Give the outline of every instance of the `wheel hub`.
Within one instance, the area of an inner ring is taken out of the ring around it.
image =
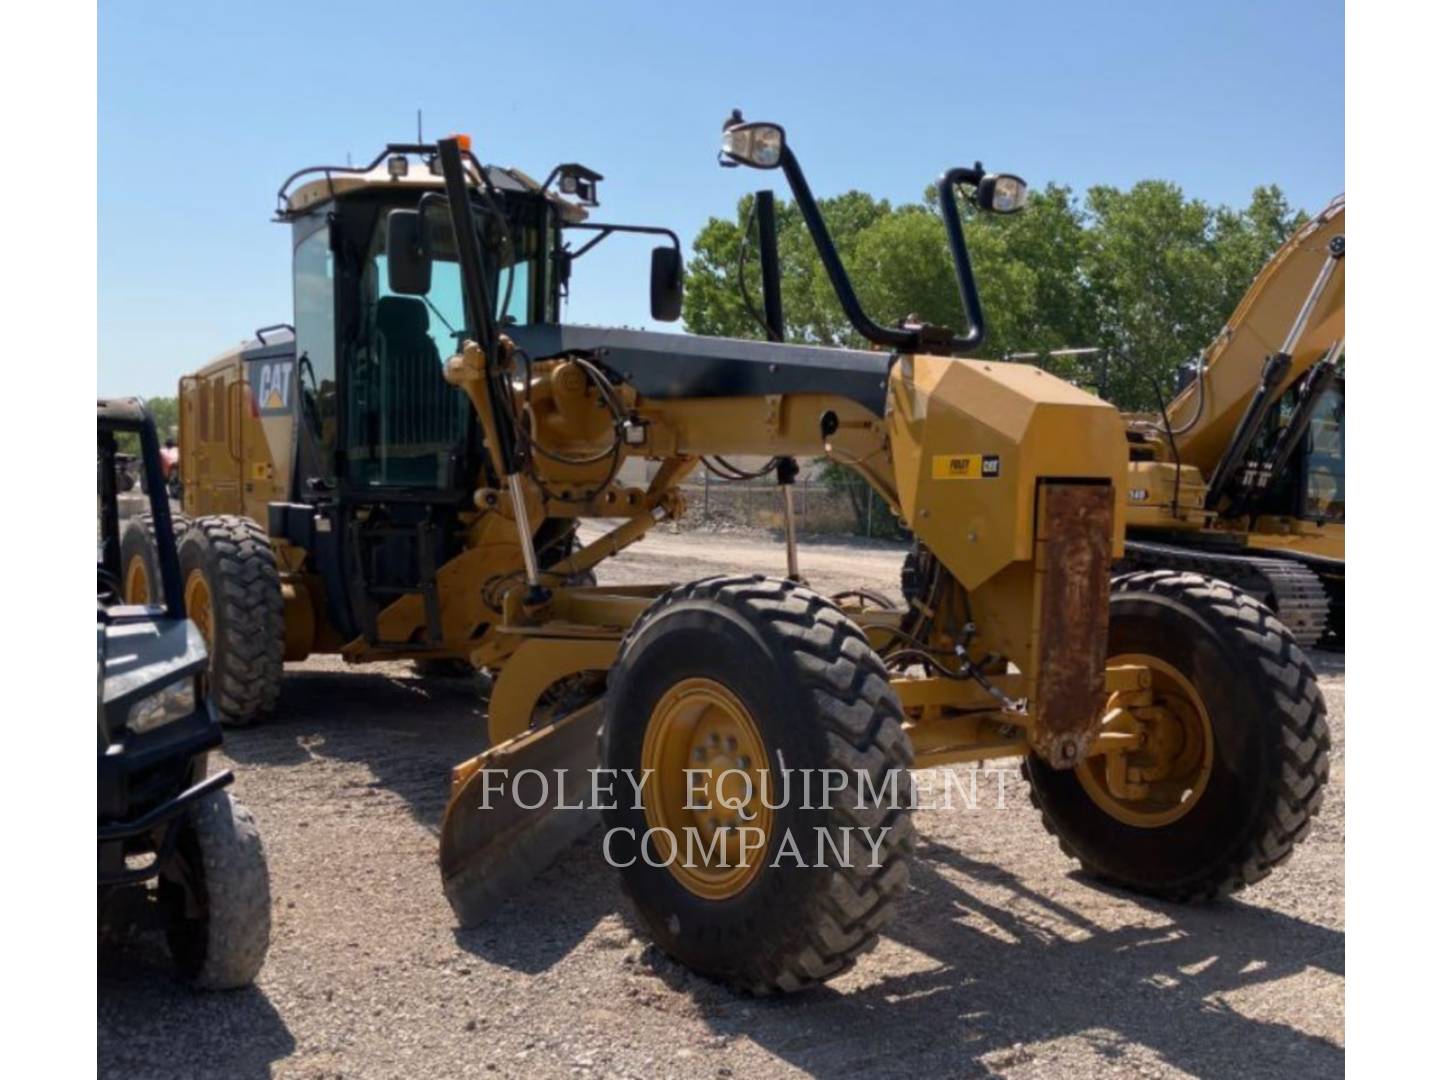
[[[1134,827],[1153,828],[1171,824],[1195,808],[1213,771],[1214,743],[1211,722],[1203,699],[1191,681],[1166,661],[1149,655],[1131,654],[1110,659],[1111,664],[1139,664],[1150,670],[1150,689],[1137,693],[1116,693],[1110,698],[1092,756],[1077,768],[1079,782],[1093,801],[1115,819]]]
[[[653,709],[642,749],[642,768],[652,771],[646,790],[644,812],[653,840],[651,859],[668,861],[670,871],[688,891],[707,899],[725,899],[740,893],[760,870],[774,815],[765,804],[769,789],[768,756],[756,722],[742,702],[725,685],[708,678],[689,678],[673,685]]]
[[[210,588],[202,570],[197,568],[189,573],[185,582],[184,597],[187,616],[193,621],[204,639],[208,649],[213,650],[213,614]]]

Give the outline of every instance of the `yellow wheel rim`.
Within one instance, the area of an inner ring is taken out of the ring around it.
[[[149,604],[150,594],[148,571],[143,557],[137,554],[132,556],[126,568],[124,584],[125,601],[130,604]]]
[[[210,588],[202,570],[196,568],[188,574],[185,582],[184,597],[187,616],[192,620],[201,633],[209,649],[213,649],[213,612]]]
[[[1214,769],[1214,739],[1211,721],[1203,699],[1192,682],[1169,663],[1147,654],[1127,654],[1110,658],[1112,664],[1143,665],[1150,670],[1154,706],[1139,707],[1116,719],[1130,731],[1137,727],[1144,733],[1140,748],[1114,755],[1098,755],[1085,760],[1076,770],[1081,786],[1095,803],[1114,819],[1134,827],[1155,828],[1171,824],[1195,809]],[[1108,715],[1119,705],[1118,697],[1112,697],[1105,708]],[[1132,783],[1143,787],[1143,795],[1131,790]]]
[[[644,813],[650,830],[649,859],[668,862],[668,869],[689,892],[706,899],[723,900],[736,896],[755,878],[764,862],[774,816],[765,802],[773,802],[768,756],[756,722],[742,702],[725,685],[708,678],[687,678],[669,688],[651,713],[642,748],[642,768],[652,770],[645,788]]]

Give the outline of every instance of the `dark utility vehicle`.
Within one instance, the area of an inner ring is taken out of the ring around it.
[[[175,543],[154,422],[140,400],[98,401],[97,448],[98,539],[97,579],[98,873],[101,929],[132,920],[163,927],[172,956],[185,979],[202,988],[232,988],[251,983],[263,963],[270,937],[270,895],[265,857],[252,816],[223,789],[234,779],[230,771],[207,775],[207,753],[221,743],[221,728],[202,686],[207,659],[204,639],[185,615]],[[142,471],[149,504],[145,517],[155,575],[145,604],[125,604],[122,599],[119,489],[122,485],[122,440],[139,451],[130,467]]]

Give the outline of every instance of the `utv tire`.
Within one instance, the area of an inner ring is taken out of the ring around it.
[[[271,912],[268,870],[258,831],[250,812],[223,790],[194,805],[182,826],[175,857],[186,887],[180,887],[173,876],[162,877],[162,898],[170,907],[166,936],[171,954],[183,979],[201,989],[231,989],[251,984],[263,964],[269,945]]]
[[[915,838],[910,817],[912,748],[902,726],[901,708],[880,660],[858,627],[827,599],[791,582],[754,576],[711,578],[679,587],[659,598],[628,632],[609,676],[600,757],[605,766],[639,775],[647,750],[647,730],[664,712],[664,702],[684,684],[719,685],[742,706],[759,737],[772,774],[792,770],[791,797],[772,787],[772,824],[752,875],[730,894],[704,897],[664,865],[648,865],[642,849],[648,810],[623,797],[604,815],[609,853],[644,924],[664,951],[696,971],[750,993],[790,992],[816,985],[850,968],[860,954],[872,948],[906,887]],[[887,829],[874,860],[856,831],[849,860],[830,859],[821,867],[814,855],[821,831],[838,840],[845,828]],[[845,789],[829,799],[802,798],[802,770],[841,769],[848,777]],[[775,858],[778,841],[788,830],[807,865]],[[894,792],[879,800],[859,788],[858,770],[867,774],[875,792]],[[648,783],[642,796],[652,815],[661,797]]]
[[[1136,891],[1176,902],[1215,899],[1259,882],[1288,858],[1308,832],[1328,779],[1330,739],[1324,703],[1312,665],[1288,628],[1266,607],[1228,583],[1191,573],[1144,571],[1117,578],[1112,584],[1109,655],[1146,654],[1169,664],[1193,684],[1210,719],[1214,764],[1192,807],[1176,820],[1152,826],[1132,825],[1107,812],[1087,793],[1076,770],[1055,770],[1033,754],[1023,765],[1032,801],[1065,853],[1078,860],[1086,872]]]
[[[285,644],[284,607],[276,558],[264,531],[249,518],[225,515],[195,518],[178,550],[188,615],[198,623],[209,645],[208,693],[223,724],[246,727],[273,709],[279,696]],[[209,611],[199,610],[207,602]]]
[[[124,526],[121,539],[121,563],[124,588],[124,602],[130,604],[157,603],[161,592],[157,548],[152,515],[148,512],[129,519]],[[189,525],[189,518],[176,512],[172,517],[172,529],[177,546]]]

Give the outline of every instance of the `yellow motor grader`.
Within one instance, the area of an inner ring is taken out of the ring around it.
[[[1243,588],[1277,613],[1303,645],[1341,646],[1344,626],[1344,383],[1341,362],[1344,346],[1344,198],[1342,194],[1287,241],[1262,268],[1224,328],[1197,363],[1192,376],[1159,415],[1130,417],[1127,430],[1130,443],[1126,557],[1120,568],[1186,570],[1221,577]]]
[[[463,661],[492,675],[487,732],[476,732],[476,757],[456,767],[439,843],[443,886],[460,921],[472,924],[603,817],[598,840],[658,944],[692,968],[752,992],[802,989],[843,971],[875,941],[904,889],[913,847],[911,769],[1021,757],[1044,823],[1091,873],[1149,894],[1180,900],[1219,896],[1265,877],[1305,835],[1327,779],[1329,735],[1313,669],[1283,624],[1240,590],[1201,575],[1153,572],[1109,580],[1124,540],[1125,422],[1110,405],[1034,367],[964,358],[982,346],[986,325],[956,200],[970,198],[982,212],[1018,212],[1026,194],[1020,178],[963,166],[940,177],[939,203],[969,324],[962,333],[917,321],[882,327],[863,311],[783,128],[734,116],[723,128],[722,164],[783,172],[849,321],[876,348],[860,350],[568,325],[558,318],[574,260],[613,235],[662,236],[651,256],[651,311],[658,321],[678,318],[683,273],[678,238],[666,229],[591,221],[600,175],[575,163],[556,167],[544,182],[479,161],[464,137],[389,146],[368,166],[301,169],[280,188],[277,216],[293,231],[294,327],[270,328],[180,382],[185,528],[179,554],[188,609],[211,643],[210,693],[230,723],[248,723],[276,704],[284,661],[329,651],[351,660]],[[679,482],[706,458],[769,457],[783,483],[789,458],[822,455],[854,467],[924,543],[915,598],[905,610],[836,602],[800,584],[791,520],[785,576],[736,575],[641,586],[593,585],[596,564],[685,512]],[[760,242],[768,323],[781,326],[773,231]],[[644,487],[616,479],[636,457],[653,469]],[[609,523],[597,540],[577,540],[579,519]]]

